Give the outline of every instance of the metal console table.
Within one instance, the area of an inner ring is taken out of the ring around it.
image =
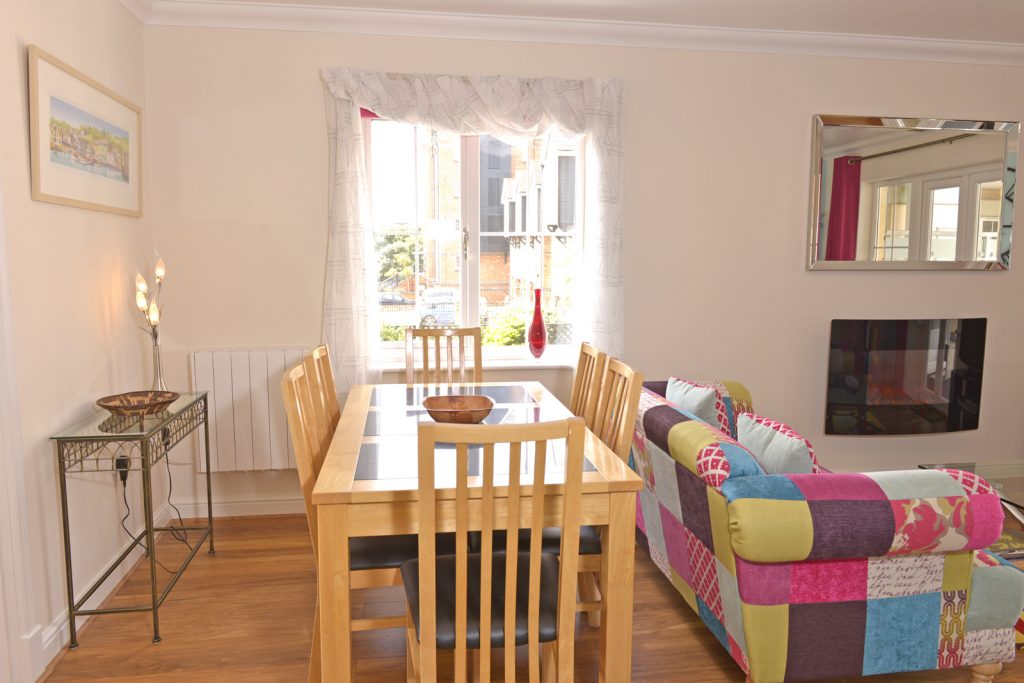
[[[91,615],[151,611],[153,619],[153,642],[160,642],[159,608],[205,541],[209,539],[209,555],[215,555],[213,527],[207,391],[195,393],[184,393],[163,412],[145,416],[123,416],[103,412],[52,438],[57,444],[57,461],[59,476],[71,648],[78,647],[76,617]],[[67,478],[70,473],[141,471],[144,505],[145,529],[133,538],[131,543],[76,602],[73,584],[72,557],[68,510]],[[151,468],[169,455],[169,451],[202,424],[203,428],[207,493],[207,526],[155,527],[154,520]],[[82,609],[85,603],[143,540],[150,567],[151,599],[150,604],[128,607]],[[192,549],[162,591],[158,592],[155,533],[172,529],[202,532]]]

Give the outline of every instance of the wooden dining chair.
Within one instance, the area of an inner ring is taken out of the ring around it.
[[[628,461],[643,378],[642,374],[617,359],[608,358],[596,407],[594,433],[624,461]]]
[[[320,384],[320,398],[328,423],[332,430],[336,427],[340,418],[340,410],[332,364],[327,345],[320,345],[312,350],[311,355],[316,371],[316,375]]]
[[[483,382],[481,331],[479,327],[467,328],[407,328],[405,349],[406,353],[406,383],[432,383]],[[416,360],[417,355],[422,359],[421,379],[417,381]],[[415,349],[419,340],[420,350]],[[473,354],[468,353],[471,345]]]
[[[585,341],[582,345],[574,379],[569,408],[572,413],[583,418],[588,428],[594,428],[598,396],[607,358],[606,354]]]
[[[492,649],[503,648],[504,681],[515,682],[516,646],[528,647],[529,682],[570,683],[573,677],[575,611],[585,425],[580,417],[561,421],[510,425],[468,425],[420,423],[418,435],[418,481],[419,557],[402,565],[401,574],[408,601],[407,679],[433,683],[437,680],[437,649],[454,651],[454,681],[464,683],[467,679],[467,650],[473,650],[474,680],[490,681]],[[439,443],[455,447],[454,489],[437,490],[435,462]],[[545,484],[550,441],[565,439],[564,484]],[[509,528],[530,528],[529,548],[519,548],[519,533],[508,534],[507,544],[499,550],[493,540],[495,531]],[[435,531],[455,528],[455,554],[442,557],[435,546]],[[543,528],[558,528],[561,534],[560,556],[541,551]],[[474,486],[470,505],[470,446],[479,460],[479,488]],[[478,553],[469,553],[468,531],[479,530],[482,542]],[[523,481],[522,472],[532,472],[532,481]],[[506,448],[508,455],[507,477],[504,473]],[[545,502],[549,495],[555,498],[554,505]]]
[[[643,379],[642,375],[620,360],[608,358],[600,382],[600,390],[595,411],[595,424],[591,429],[621,460],[628,461]],[[579,589],[581,601],[579,610],[586,612],[589,625],[596,628],[600,626],[601,610],[601,592],[598,579],[601,565],[601,544],[597,528],[585,526],[580,531],[586,548],[598,548],[593,552],[587,552],[581,556]]]
[[[285,409],[313,548],[314,562],[318,557],[319,540],[317,512],[312,502],[312,494],[329,446],[330,436],[325,445],[320,434],[324,426],[318,422],[315,397],[320,390],[315,384],[317,375],[309,371],[311,364],[308,359],[287,372],[282,381]],[[356,589],[400,585],[398,567],[405,561],[417,557],[418,540],[415,535],[368,538],[350,538],[350,554],[351,588]],[[406,620],[403,615],[390,617],[351,619],[351,631],[357,631],[405,627]],[[319,603],[317,603],[314,620],[312,649],[308,681],[312,683],[320,681],[320,652]],[[442,539],[437,542],[440,547],[453,548],[453,540]]]

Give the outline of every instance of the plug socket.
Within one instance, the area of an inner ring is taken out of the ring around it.
[[[126,456],[122,455],[117,457],[115,461],[115,467],[121,480],[122,484],[126,484],[130,467],[130,459]]]

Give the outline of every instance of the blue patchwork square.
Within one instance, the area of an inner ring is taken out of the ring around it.
[[[727,631],[725,627],[714,614],[710,607],[697,595],[698,615],[727,651],[730,649]]]
[[[863,675],[883,673],[932,669],[937,666],[941,604],[941,596],[938,592],[900,597],[868,600],[864,654]]]

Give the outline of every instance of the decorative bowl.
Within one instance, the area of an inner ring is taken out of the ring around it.
[[[482,422],[492,410],[494,402],[490,397],[479,395],[443,395],[424,398],[423,406],[431,417],[437,422],[465,424],[474,424]]]
[[[148,415],[162,411],[179,398],[179,393],[167,391],[134,391],[105,397],[96,401],[97,405],[117,415],[136,416]]]

